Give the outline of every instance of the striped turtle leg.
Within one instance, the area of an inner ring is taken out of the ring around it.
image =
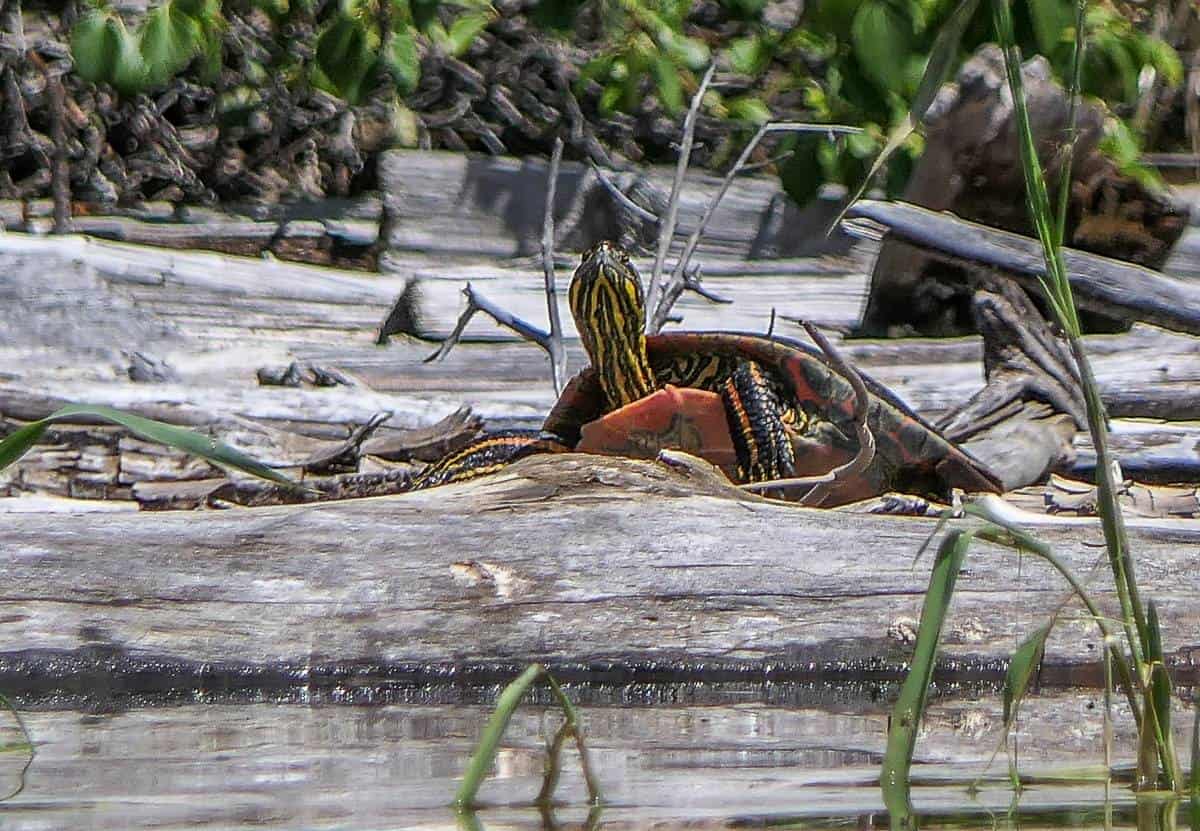
[[[730,432],[739,462],[739,477],[749,482],[765,481],[793,476],[795,468],[794,449],[785,428],[783,417],[784,409],[777,393],[759,364],[752,361],[744,361],[736,367],[722,386],[721,393],[724,402]]]
[[[528,430],[513,430],[489,433],[425,468],[411,483],[410,490],[418,490],[471,479],[497,471],[521,458],[538,453],[550,453],[569,452],[571,448],[554,435],[540,431]]]

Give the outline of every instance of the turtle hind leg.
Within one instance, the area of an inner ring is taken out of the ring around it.
[[[729,429],[738,460],[738,477],[749,482],[758,482],[794,476],[795,462],[794,449],[785,427],[783,406],[777,392],[761,366],[755,362],[747,361],[737,365],[722,385],[720,391],[725,407]]]
[[[409,490],[419,490],[467,480],[495,472],[520,459],[533,454],[568,452],[571,448],[554,435],[534,430],[511,430],[486,434],[429,466],[412,480]]]

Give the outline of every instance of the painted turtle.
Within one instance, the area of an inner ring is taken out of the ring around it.
[[[570,381],[539,432],[517,431],[489,434],[427,468],[413,482],[414,489],[474,478],[532,453],[595,449],[598,441],[586,435],[599,418],[628,439],[622,448],[600,439],[607,451],[652,456],[663,445],[704,453],[704,445],[732,445],[734,459],[715,458],[736,480],[753,482],[823,473],[855,457],[854,390],[815,348],[790,339],[724,332],[644,335],[645,306],[641,279],[624,250],[604,241],[585,253],[569,287],[569,303],[591,365]],[[954,487],[970,491],[1001,491],[1000,482],[987,468],[951,443],[881,385],[864,376],[870,396],[868,423],[876,442],[875,459],[865,471],[826,496],[825,504],[837,504],[894,490],[944,496]],[[716,406],[723,410],[726,430],[715,443],[704,435],[712,426],[706,415]],[[629,426],[646,417],[665,426],[649,437]],[[680,425],[695,433],[691,441],[680,435]]]

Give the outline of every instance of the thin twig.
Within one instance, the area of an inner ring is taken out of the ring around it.
[[[692,291],[710,302],[720,304],[730,304],[734,302],[731,298],[725,297],[703,287],[701,280],[701,269],[697,267],[685,274],[682,281],[671,282],[667,287],[660,307],[668,310],[672,308],[684,291]],[[664,318],[660,323],[656,317],[656,330],[660,330],[669,318]]]
[[[836,133],[859,133],[862,129],[845,125],[792,122],[769,122],[762,125],[749,142],[723,180],[720,188],[709,202],[697,226],[689,237],[681,254],[662,293],[649,295],[647,305],[651,312],[649,327],[651,333],[658,333],[668,316],[671,307],[665,303],[670,285],[683,280],[691,259],[717,208],[729,189],[734,178],[744,170],[752,153],[766,135],[779,132],[824,132],[832,135]],[[672,234],[679,195],[673,189],[668,220]],[[651,284],[652,292],[659,279],[659,264],[656,258],[655,276]],[[659,255],[665,259],[665,249],[660,235]],[[663,298],[655,304],[650,298]],[[680,182],[682,177],[677,170],[677,178]],[[669,239],[668,229],[664,228],[662,233],[667,234]]]
[[[635,202],[604,174],[602,170],[593,162],[589,162],[592,171],[601,183],[614,199],[640,219],[656,226],[662,221],[658,216]]]
[[[853,419],[860,448],[852,460],[821,476],[783,479],[743,484],[742,489],[754,491],[784,488],[810,487],[809,491],[799,500],[801,504],[811,507],[820,506],[840,482],[864,472],[874,459],[876,450],[875,440],[868,424],[870,398],[860,375],[844,359],[839,352],[817,327],[809,322],[803,320],[801,324],[829,360],[832,368],[852,386],[855,396]]]
[[[534,805],[548,808],[552,803],[553,795],[557,788],[561,771],[561,754],[567,737],[573,735],[573,727],[569,721],[564,720],[548,747],[542,786],[533,801]]]
[[[741,173],[747,173],[752,172],[775,165],[786,160],[795,154],[796,150],[792,149],[784,152],[760,162],[746,164],[742,169]]]
[[[45,74],[50,105],[51,125],[51,137],[54,150],[52,172],[53,218],[54,222],[53,229],[54,234],[65,234],[71,232],[71,198],[70,175],[66,131],[65,92],[61,75],[47,70]]]
[[[663,292],[662,277],[666,259],[676,227],[683,180],[687,170],[694,140],[695,126],[700,105],[715,72],[716,64],[710,64],[691,102],[684,120],[680,149],[665,218],[660,225],[657,250],[647,295],[646,311],[650,317],[651,332],[657,332],[661,324],[657,328],[653,324],[660,298]]]
[[[544,214],[541,252],[545,283],[545,290],[550,330],[548,343],[545,347],[550,357],[555,394],[560,395],[566,382],[566,362],[561,319],[558,305],[554,261],[554,240],[555,236],[554,209],[559,171],[563,150],[562,138],[556,136],[548,174],[549,178]]]
[[[483,312],[489,316],[498,324],[512,330],[525,339],[534,342],[549,354],[551,353],[550,333],[543,330],[500,308],[477,292],[467,283],[463,290],[468,304],[451,333],[441,344],[439,349],[424,359],[425,363],[442,360],[461,339],[463,332],[475,313]]]

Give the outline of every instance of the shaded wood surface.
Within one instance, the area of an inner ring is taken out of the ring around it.
[[[486,255],[496,257],[531,256],[538,253],[547,186],[548,162],[534,158],[478,157],[458,153],[394,150],[380,157],[379,176],[386,209],[393,216],[386,243],[394,250]],[[700,259],[720,255],[752,258],[808,256],[846,251],[849,240],[838,231],[826,236],[839,208],[835,199],[818,200],[803,210],[787,199],[776,177],[746,176],[736,181],[717,209],[697,252]],[[567,250],[582,250],[602,239],[615,239],[634,230],[632,216],[623,212],[583,163],[563,162],[556,187],[555,218],[558,238]],[[605,175],[643,208],[657,214],[664,210],[671,188],[673,168],[657,167],[625,173],[605,171]],[[692,173],[681,192],[675,242],[677,248],[698,225],[706,207],[721,186],[721,177]]]
[[[569,679],[634,683],[641,680],[841,679],[900,672],[925,587],[926,570],[912,568],[912,557],[934,526],[934,521],[808,510],[752,498],[709,473],[683,472],[657,463],[578,456],[528,458],[492,478],[403,496],[316,505],[198,514],[9,515],[0,527],[0,565],[7,578],[0,611],[6,621],[0,656],[0,688],[19,692],[35,677],[43,688],[73,677],[121,677],[130,685],[253,685],[273,678],[345,673],[360,665],[414,681],[501,671],[531,660],[548,660]],[[1063,587],[1044,566],[984,550],[969,559],[945,643],[963,676],[994,677],[995,664],[1060,603]],[[1200,648],[1200,572],[1193,565],[1200,546],[1200,521],[1130,519],[1144,593],[1158,601],[1169,651],[1183,660],[1178,682],[1191,683],[1191,654]],[[1059,682],[1095,682],[1101,677],[1094,626],[1068,610],[1046,653]],[[1041,531],[1076,572],[1085,573],[1102,555],[1096,521],[1056,519]],[[1113,611],[1116,599],[1099,584],[1095,589],[1103,607]]]

